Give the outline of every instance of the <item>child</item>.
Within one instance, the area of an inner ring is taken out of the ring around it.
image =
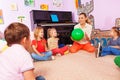
[[[49,37],[47,41],[48,42],[48,46],[49,50],[52,50],[53,54],[54,55],[59,54],[64,55],[64,53],[69,49],[67,48],[69,47],[65,46],[61,48],[58,48],[58,42],[59,38],[57,38],[57,32],[55,28],[49,28],[48,31],[48,37]]]
[[[52,51],[47,51],[46,40],[44,38],[44,32],[42,27],[36,27],[34,33],[35,40],[32,41],[32,46],[34,52],[36,52],[31,54],[31,55],[33,59],[41,61],[52,59],[53,59],[52,55]]]
[[[103,48],[99,45],[101,44],[98,45],[97,57],[100,56],[113,55],[120,55],[120,37],[119,28],[117,27],[113,27],[111,30],[111,35],[112,37],[108,45],[109,46],[107,46]]]
[[[74,29],[79,28],[83,30],[84,34],[84,38],[82,40],[78,41],[74,41],[72,46],[70,48],[70,52],[73,53],[74,53],[80,50],[84,50],[92,53],[93,52],[95,51],[95,48],[91,45],[90,40],[91,39],[90,36],[91,38],[92,26],[91,25],[87,23],[87,19],[88,21],[87,16],[85,13],[80,13],[79,18],[79,24],[75,25],[74,28]]]
[[[7,45],[9,46],[5,51],[0,54],[0,79],[3,80],[35,80],[34,72],[33,71],[34,69],[32,59],[30,55],[27,50],[28,50],[28,49],[30,45],[31,40],[30,39],[30,34],[29,30],[27,26],[21,23],[16,23],[18,22],[10,24],[7,28],[6,27],[4,34],[6,42],[7,40]],[[46,80],[42,77],[39,77],[39,80]],[[36,80],[38,80],[37,78]]]

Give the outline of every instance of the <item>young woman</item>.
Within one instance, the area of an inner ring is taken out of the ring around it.
[[[73,29],[79,28],[83,30],[84,34],[84,38],[82,40],[78,41],[74,41],[73,45],[70,47],[70,52],[73,53],[74,53],[80,50],[84,50],[90,52],[94,52],[95,50],[95,48],[91,45],[90,41],[91,37],[90,39],[91,35],[92,27],[91,25],[87,23],[87,15],[84,13],[80,13],[79,16],[79,23],[73,27],[75,28]]]

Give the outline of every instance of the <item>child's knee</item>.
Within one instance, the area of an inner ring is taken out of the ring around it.
[[[47,56],[52,56],[52,51],[49,51],[47,52],[46,53]]]

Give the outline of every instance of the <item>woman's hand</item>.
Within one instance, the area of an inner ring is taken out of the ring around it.
[[[87,34],[85,32],[85,38],[88,42],[89,40],[89,38]]]

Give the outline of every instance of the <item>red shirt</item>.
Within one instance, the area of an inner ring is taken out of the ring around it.
[[[44,52],[46,52],[45,48],[46,42],[46,41],[47,40],[43,39],[39,41],[34,40],[32,41],[32,45],[38,46],[37,47],[36,49],[41,53]]]

